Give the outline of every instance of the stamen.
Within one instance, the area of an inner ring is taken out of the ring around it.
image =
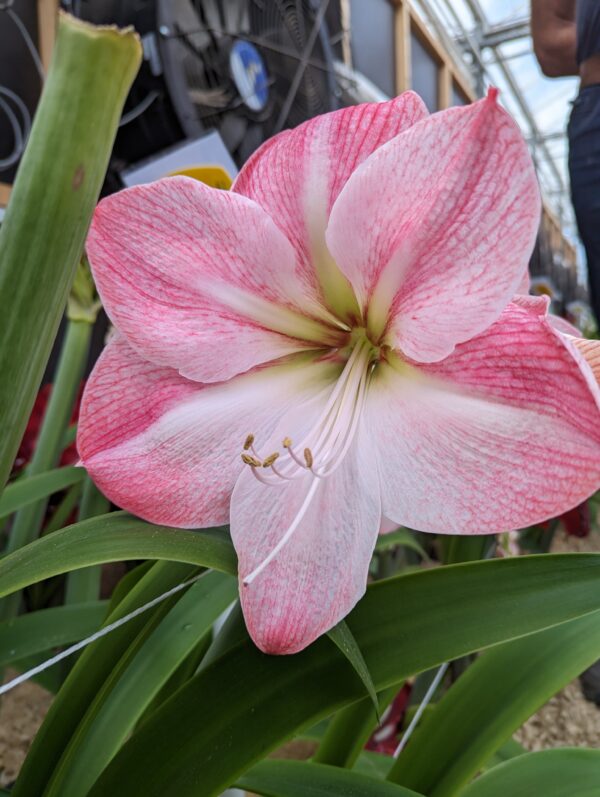
[[[262,462],[257,458],[253,456],[249,455],[245,453],[242,453],[241,456],[243,462],[253,468],[260,467],[262,466]]]
[[[311,469],[313,467],[314,459],[311,451],[310,448],[305,448],[303,453],[307,468]]]
[[[287,437],[285,437],[282,442],[282,446],[287,449],[288,449],[292,446],[292,442],[291,438]]]
[[[280,454],[279,452],[274,452],[266,458],[264,459],[262,464],[263,468],[267,468],[273,465],[274,462],[279,458]]]
[[[246,439],[243,446],[244,450],[246,451],[250,449],[254,442],[255,438],[253,434],[249,434],[246,438]]]

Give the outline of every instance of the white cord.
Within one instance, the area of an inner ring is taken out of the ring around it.
[[[46,75],[41,59],[38,52],[26,27],[20,18],[13,9],[9,6],[1,8],[13,21],[19,30],[24,41],[29,51],[34,62],[42,83],[45,81]]]
[[[0,111],[4,112],[7,117],[13,133],[14,143],[12,152],[7,156],[0,159],[0,170],[6,170],[17,164],[23,153],[31,128],[31,116],[23,100],[13,91],[7,87],[0,85]],[[45,72],[39,54],[25,25],[12,7],[14,0],[6,0],[0,4],[0,13],[4,12],[12,20],[20,34],[34,62],[37,71],[43,84],[45,80]],[[10,99],[21,115],[22,119],[20,121],[6,98]]]
[[[407,729],[394,752],[393,757],[398,758],[416,727],[424,711],[434,695],[437,688],[448,668],[450,662],[445,662],[439,668],[422,701],[414,715]]]
[[[174,587],[124,616],[82,640],[16,677],[0,687],[0,695],[7,692],[76,652],[108,634],[166,599],[189,586],[203,576],[206,570],[196,576]]]

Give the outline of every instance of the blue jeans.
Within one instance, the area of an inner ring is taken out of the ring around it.
[[[586,254],[590,300],[593,311],[600,328],[600,83],[583,88],[574,102],[568,126],[569,150],[569,168],[571,187],[571,195],[579,232]]]

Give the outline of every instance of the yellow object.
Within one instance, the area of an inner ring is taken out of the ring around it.
[[[231,187],[233,181],[228,172],[222,166],[194,166],[170,172],[169,176],[182,175],[187,176],[202,182],[212,187],[227,190]]]

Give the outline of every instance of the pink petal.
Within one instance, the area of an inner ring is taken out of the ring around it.
[[[208,526],[228,522],[230,494],[243,466],[240,455],[246,436],[252,432],[259,438],[269,436],[281,415],[291,403],[304,401],[330,376],[331,366],[307,362],[307,357],[299,355],[296,363],[269,367],[246,374],[219,385],[205,385],[185,379],[172,369],[156,365],[140,358],[120,335],[108,343],[87,384],[81,406],[77,444],[83,464],[99,487],[114,503],[149,521],[182,527]]]
[[[369,565],[380,524],[380,502],[375,463],[370,445],[363,436],[356,442],[339,468],[330,477],[316,482],[316,492],[292,537],[276,556],[248,586],[242,582],[269,554],[289,528],[315,480],[311,475],[277,486],[261,485],[247,470],[240,477],[233,492],[231,508],[231,532],[239,560],[241,601],[248,630],[258,647],[266,653],[285,654],[298,652],[339,622],[353,607],[365,591]],[[287,427],[282,421],[281,431]]]
[[[571,342],[590,367],[593,373],[594,378],[600,383],[600,341],[593,339],[587,339],[576,337]],[[560,327],[557,327],[561,332],[564,330]],[[565,319],[559,319],[562,321]]]
[[[355,306],[355,300],[345,280],[325,248],[325,230],[332,206],[352,172],[376,149],[427,115],[426,107],[414,92],[407,92],[386,103],[369,103],[351,107],[313,118],[293,130],[284,132],[264,144],[243,167],[232,189],[251,198],[264,207],[295,248],[297,256],[297,267],[303,278],[315,291],[322,291],[331,308],[341,312]]]
[[[397,370],[387,365],[377,373],[369,398],[368,412],[372,437],[379,442],[380,476],[384,514],[400,524],[428,532],[476,534],[496,532],[526,526],[557,515],[582,502],[600,485],[600,391],[588,368],[581,366],[573,346],[551,327],[548,321],[512,304],[486,333],[460,346],[444,362],[416,368],[400,363]]]
[[[516,292],[517,294],[528,295],[530,290],[531,282],[531,277],[529,271],[528,266],[523,275],[520,283],[517,288]]]
[[[364,311],[368,308],[369,328],[377,335],[387,329],[387,342],[420,363],[438,361],[452,352],[454,346],[480,333],[494,322],[522,283],[539,222],[540,198],[532,163],[518,126],[490,97],[466,107],[448,109],[423,120],[377,150],[350,178],[333,207],[327,233],[329,250],[354,287]]]
[[[581,330],[562,317],[550,314],[549,317],[550,322],[555,329],[562,333],[576,338],[581,340]]]
[[[290,338],[324,343],[331,336],[325,324],[303,317],[303,312],[319,312],[318,300],[295,270],[293,248],[258,204],[238,195],[210,188],[197,181],[183,177],[175,177],[121,191],[104,199],[96,210],[86,246],[95,280],[104,305],[114,324],[141,356],[158,364],[173,367],[189,378],[201,381],[220,381],[257,365],[312,345]]]

